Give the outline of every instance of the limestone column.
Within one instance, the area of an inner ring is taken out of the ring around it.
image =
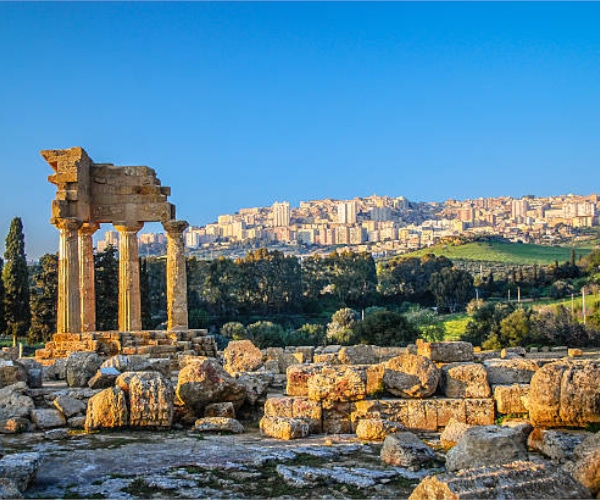
[[[167,298],[168,330],[188,329],[187,283],[186,264],[183,233],[189,225],[186,221],[168,221],[163,223],[167,237],[167,267],[166,271],[167,285]]]
[[[93,234],[99,229],[99,224],[93,223],[84,223],[79,230],[79,269],[80,289],[81,311],[81,332],[92,332],[96,330],[95,286],[94,279],[95,274],[94,269]]]
[[[74,218],[58,218],[51,221],[59,230],[58,282],[57,327],[57,333],[81,333],[81,317],[79,279],[78,231],[82,224],[81,220]]]
[[[143,223],[139,222],[129,223],[115,224],[115,229],[120,233],[119,248],[119,316],[118,320],[119,330],[123,332],[132,331],[138,331],[142,329],[141,317],[140,274],[139,268],[138,245],[137,232],[143,227]]]

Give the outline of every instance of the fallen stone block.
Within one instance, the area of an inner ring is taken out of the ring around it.
[[[0,478],[0,498],[5,499],[19,499],[23,498],[22,492],[18,489],[14,481],[8,478]]]
[[[590,498],[590,492],[568,474],[553,465],[526,461],[517,461],[507,464],[465,469],[455,473],[444,473],[427,477],[415,488],[408,500],[426,500],[499,499],[513,500],[528,499],[577,499]]]
[[[495,385],[493,388],[493,395],[496,406],[496,409],[499,414],[509,415],[510,414],[522,414],[527,413],[527,409],[525,402],[529,392],[530,386],[529,384],[514,384],[510,385]]]
[[[467,362],[473,360],[474,353],[472,344],[468,342],[458,341],[430,342],[426,342],[418,338],[416,343],[418,355],[424,356],[435,362],[449,363],[456,362]]]
[[[67,419],[77,415],[84,414],[87,408],[87,404],[81,400],[70,397],[66,395],[59,395],[54,399],[53,403],[57,410],[61,412]]]
[[[535,372],[539,369],[538,364],[531,360],[519,358],[503,359],[495,358],[484,361],[483,364],[488,373],[488,382],[493,385],[529,384]]]
[[[379,361],[372,345],[364,345],[359,345],[342,347],[337,355],[339,360],[342,364],[353,365],[375,364]]]
[[[234,418],[222,417],[204,417],[206,418],[197,419],[192,430],[199,433],[223,432],[235,434],[245,433],[245,430],[242,424]]]
[[[126,427],[129,423],[127,403],[125,392],[120,387],[114,387],[105,389],[89,399],[87,408],[85,424],[85,430],[88,431],[102,429],[108,429]]]
[[[545,365],[539,369],[532,379],[527,404],[531,423],[536,427],[585,427],[590,424],[600,423],[600,385],[598,381],[600,377],[600,360],[579,360],[568,358]]]
[[[590,434],[581,444],[576,447],[573,454],[574,458],[574,462],[571,473],[576,480],[589,489],[593,495],[600,495],[600,433]]]
[[[486,370],[481,364],[477,363],[458,362],[448,364],[442,367],[441,374],[440,387],[447,398],[487,398],[491,396],[491,391]]]
[[[260,429],[262,434],[266,436],[278,439],[285,440],[297,439],[305,437],[309,435],[309,426],[307,422],[301,419],[281,417],[265,417],[260,420]]]
[[[241,340],[237,341],[231,341],[223,351],[224,364],[224,368],[229,374],[233,374],[237,372],[255,372],[263,363],[263,353],[249,340]]]
[[[31,419],[38,429],[43,430],[65,426],[66,422],[65,416],[59,411],[55,409],[35,409],[31,411]]]
[[[433,362],[426,357],[418,355],[405,354],[392,359],[385,363],[384,368],[383,381],[385,390],[394,395],[406,398],[425,398],[431,396],[436,391],[440,377],[440,371]]]
[[[403,425],[398,423],[382,419],[361,419],[356,427],[356,434],[358,438],[364,441],[383,441],[388,435],[396,433],[403,432],[405,429]]]
[[[472,426],[454,419],[451,419],[443,431],[440,436],[440,442],[443,448],[447,450],[451,448],[457,444],[464,436],[467,430],[471,428]]]
[[[561,463],[573,460],[574,449],[590,434],[586,433],[565,432],[547,429],[536,428],[529,434],[527,443],[530,448],[540,452],[552,460]]]
[[[417,470],[434,459],[435,455],[432,449],[424,443],[414,434],[410,432],[399,432],[401,433],[391,434],[385,438],[381,452],[381,457],[382,461],[388,464]]]
[[[235,418],[235,408],[231,402],[224,402],[222,403],[213,403],[206,406],[204,410],[204,417],[216,417]]]
[[[478,426],[467,429],[460,441],[446,454],[446,470],[453,471],[474,467],[482,467],[491,465],[507,463],[519,460],[528,460],[528,454],[525,442],[525,437],[520,431],[510,428],[492,425],[488,426]]]

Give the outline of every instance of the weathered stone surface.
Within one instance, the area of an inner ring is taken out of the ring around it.
[[[55,359],[52,365],[44,367],[43,377],[48,380],[66,380],[66,359]]]
[[[15,484],[19,491],[24,492],[35,480],[42,458],[39,453],[31,452],[27,453],[19,453],[7,455],[0,459],[0,477],[12,480]]]
[[[351,403],[347,402],[333,401],[326,400],[322,402],[322,416],[323,432],[327,434],[346,434],[352,432],[352,423],[350,417],[351,407]]]
[[[503,348],[500,353],[500,357],[503,359],[513,358],[516,357],[520,357],[524,358],[527,353],[525,347],[516,346],[518,347],[511,347]]]
[[[405,430],[404,426],[398,423],[382,419],[361,419],[356,426],[356,433],[358,438],[365,441],[383,441],[388,435],[401,432]]]
[[[17,363],[21,365],[25,368],[27,375],[27,379],[26,381],[29,388],[41,388],[43,385],[43,367],[41,364],[30,358],[21,358]]]
[[[127,404],[125,392],[118,387],[105,389],[88,400],[87,410],[85,424],[86,431],[126,427],[129,421]]]
[[[224,402],[222,403],[215,403],[207,405],[204,410],[204,418],[212,417],[216,417],[235,418],[235,408],[231,402]]]
[[[232,402],[237,410],[242,405],[246,395],[244,387],[226,372],[214,358],[199,357],[196,361],[190,363],[179,372],[178,381],[176,392],[178,398],[194,411],[197,416],[203,415],[204,407],[209,404],[217,402]]]
[[[222,432],[238,434],[245,432],[243,425],[239,421],[234,418],[220,417],[204,417],[206,418],[197,419],[194,425],[193,431],[202,433],[207,432]]]
[[[593,495],[598,495],[600,492],[600,431],[590,435],[580,444],[576,447],[573,454],[575,461],[571,470],[573,477],[583,485],[588,488]]]
[[[14,481],[10,479],[6,478],[0,478],[0,499],[19,499],[23,498],[22,492],[18,489]]]
[[[337,355],[339,360],[343,364],[355,365],[370,364],[374,364],[378,363],[378,359],[373,347],[370,345],[359,345],[342,347]]]
[[[76,416],[69,418],[67,421],[67,426],[71,429],[84,429],[85,426],[86,416]]]
[[[113,367],[100,367],[96,373],[88,382],[88,386],[93,389],[102,389],[110,387],[114,385],[116,379],[120,374],[119,370]]]
[[[297,346],[293,353],[294,357],[301,363],[313,363],[314,347],[312,346]]]
[[[82,401],[78,399],[73,398],[66,395],[59,395],[54,399],[53,403],[57,410],[58,410],[68,419],[72,417],[77,415],[84,414],[88,405]]]
[[[129,382],[129,426],[136,427],[170,428],[172,424],[173,414],[174,389],[170,381],[157,372],[136,372]]]
[[[66,363],[66,376],[67,384],[71,387],[83,387],[87,386],[88,381],[92,378],[102,363],[101,358],[94,352],[75,352],[68,357]]]
[[[341,365],[339,366],[329,366],[323,367],[319,373],[312,375],[308,378],[308,398],[317,401],[327,400],[330,401],[354,401],[367,398],[367,383],[366,370],[356,367],[348,365]]]
[[[528,455],[523,434],[517,430],[505,427],[491,425],[489,426],[473,427],[467,430],[462,439],[446,454],[446,467],[449,472],[474,467],[482,467],[512,462],[518,460],[528,460]]]
[[[425,398],[430,396],[436,391],[440,377],[440,372],[433,362],[423,356],[418,355],[404,354],[388,361],[384,366],[383,382],[386,390],[394,395],[409,398]]]
[[[323,432],[322,418],[323,414],[321,403],[301,397],[281,397],[277,398],[270,398],[265,402],[264,411],[265,416],[278,417],[284,417],[302,419],[306,421],[309,425],[310,433],[318,434]]]
[[[487,398],[491,396],[491,390],[488,381],[487,372],[481,364],[477,363],[452,363],[442,367],[440,386],[446,397],[451,398]]]
[[[354,430],[359,420],[366,418],[380,418],[400,423],[408,429],[418,431],[436,431],[441,427],[445,427],[451,419],[472,425],[492,425],[495,419],[494,403],[493,399],[436,399],[421,400],[391,399],[357,401],[353,403],[351,409],[351,419]]]
[[[53,428],[55,429],[48,430],[44,432],[44,439],[56,441],[61,440],[65,440],[69,438],[69,431],[65,428]]]
[[[0,387],[6,387],[21,382],[27,383],[28,378],[26,368],[16,361],[0,359]]]
[[[227,346],[223,352],[224,364],[224,368],[229,374],[233,374],[237,372],[255,372],[263,363],[263,356],[261,351],[249,340],[241,340],[237,341],[231,341]]]
[[[35,406],[32,398],[24,394],[27,389],[27,386],[25,382],[20,382],[0,389],[0,420],[5,420],[17,417],[25,418],[29,418],[30,412]]]
[[[566,432],[540,428],[536,428],[528,435],[528,446],[532,449],[539,451],[546,456],[554,461],[563,463],[573,459],[573,454],[576,447],[583,442],[588,435],[587,433]]]
[[[473,346],[469,342],[457,341],[431,342],[425,342],[418,338],[417,343],[417,354],[429,358],[431,361],[448,363],[455,362],[467,362],[473,360]]]
[[[598,381],[600,377],[600,360],[576,360],[569,358],[545,365],[532,377],[528,400],[528,406],[529,414],[532,424],[537,427],[558,427],[563,426],[584,427],[592,423],[600,423],[600,385]]]
[[[502,359],[494,358],[484,361],[483,363],[488,373],[488,380],[491,385],[499,385],[526,384],[530,383],[532,377],[538,369],[538,365],[534,361],[526,359],[518,358]]]
[[[440,436],[440,443],[445,449],[449,449],[457,444],[461,440],[468,429],[472,427],[471,425],[458,421],[452,418],[448,423],[443,431]]]
[[[302,419],[291,418],[287,417],[272,417],[264,416],[260,422],[260,429],[262,434],[266,436],[284,440],[288,440],[302,438],[309,435],[309,426],[307,422]]]
[[[428,476],[415,488],[408,500],[425,500],[498,499],[514,500],[527,499],[576,499],[589,498],[589,492],[568,474],[549,464],[524,461],[516,461],[511,463],[486,467],[465,469],[456,473],[446,473]]]
[[[29,431],[33,426],[32,422],[28,419],[23,417],[11,417],[13,418],[4,419],[0,420],[0,433],[5,434],[13,434],[25,432]]]
[[[243,372],[235,379],[245,388],[246,394],[246,402],[251,405],[256,405],[257,403],[266,399],[268,389],[273,379],[273,374],[269,372]]]
[[[513,384],[511,385],[496,385],[493,389],[493,395],[496,405],[497,412],[501,414],[518,414],[527,413],[527,408],[525,405],[525,399],[528,395],[530,386],[527,384]]]
[[[381,452],[381,460],[388,464],[417,470],[435,458],[433,450],[419,439],[416,435],[410,432],[399,432],[401,433],[386,435]]]
[[[42,430],[65,426],[66,422],[65,416],[59,411],[55,409],[33,409],[31,412],[31,420],[38,428]]]
[[[310,377],[321,372],[325,365],[319,364],[305,365],[296,364],[288,366],[286,373],[287,379],[286,392],[287,396],[308,396],[308,381]]]

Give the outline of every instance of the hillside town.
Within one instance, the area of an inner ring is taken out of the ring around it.
[[[375,195],[349,200],[326,199],[300,202],[299,207],[292,207],[288,201],[276,202],[271,207],[243,208],[233,214],[220,215],[216,222],[201,226],[192,226],[185,232],[185,243],[189,253],[200,256],[243,254],[250,247],[281,247],[288,253],[301,254],[326,253],[337,247],[344,247],[356,251],[366,251],[376,255],[396,255],[431,246],[445,239],[463,236],[494,235],[515,242],[546,244],[559,244],[585,234],[598,225],[600,209],[600,196],[596,194],[584,195],[567,194],[547,197],[525,196],[521,198],[504,197],[457,200],[450,199],[443,202],[414,202],[405,198]],[[164,254],[166,247],[166,236],[160,233],[141,233],[139,239],[141,252],[146,255]],[[108,231],[98,245],[99,250],[118,243],[118,232]]]

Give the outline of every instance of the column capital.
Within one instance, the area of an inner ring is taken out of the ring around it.
[[[53,218],[50,222],[54,225],[60,230],[65,230],[76,231],[80,229],[83,225],[83,221],[79,219],[75,218]]]
[[[136,233],[141,230],[144,225],[144,222],[116,222],[112,224],[116,230],[120,233]]]
[[[163,227],[167,233],[172,234],[180,234],[184,231],[189,227],[189,223],[187,221],[179,220],[171,220],[162,222]]]
[[[99,223],[84,222],[79,230],[80,233],[83,234],[88,235],[92,235],[99,229],[100,225]]]

